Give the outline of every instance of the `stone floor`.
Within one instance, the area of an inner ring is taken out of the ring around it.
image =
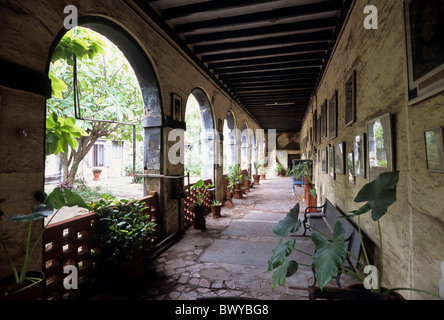
[[[262,181],[241,199],[234,199],[234,208],[223,207],[220,218],[213,218],[211,214],[206,216],[206,230],[197,230],[192,227],[188,228],[179,241],[148,263],[144,278],[134,284],[126,283],[117,290],[109,290],[95,296],[94,299],[107,299],[118,298],[160,300],[191,300],[211,298],[242,298],[266,300],[307,300],[307,286],[313,283],[313,275],[310,268],[301,266],[295,275],[287,279],[286,285],[272,288],[272,273],[267,271],[267,262],[280,239],[271,231],[274,227],[302,197],[302,188],[297,188],[296,195],[292,193],[292,178],[272,177]],[[308,252],[313,252],[314,247],[309,237],[299,236],[296,241]],[[293,253],[298,262],[310,264],[311,258],[304,255]],[[341,282],[346,285],[350,280],[343,277]],[[301,204],[301,213],[305,207]]]

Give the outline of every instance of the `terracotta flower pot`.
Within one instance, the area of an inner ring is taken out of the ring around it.
[[[100,180],[100,178],[101,172],[93,172],[93,176],[94,176],[93,180],[98,181],[96,180]]]
[[[130,275],[137,277],[142,276],[144,272],[143,261],[143,255],[140,255],[140,257],[130,261],[126,261],[121,263],[122,266],[124,270],[128,271]]]
[[[218,205],[211,205],[211,208],[212,214],[214,218],[218,218],[221,217],[221,212],[222,204]]]
[[[244,188],[246,192],[250,192],[250,186],[251,180],[244,180],[243,183]]]
[[[226,192],[226,201],[225,203],[226,207],[233,207],[234,205],[231,199],[232,199],[233,193],[231,192]]]
[[[258,174],[253,174],[254,183],[255,185],[259,185],[260,183],[260,175]]]
[[[27,277],[40,278],[41,280],[32,284],[31,283],[26,287],[16,292],[5,295],[9,291],[14,289],[15,279],[12,275],[5,278],[0,281],[0,300],[42,300],[42,294],[43,282],[45,281],[45,277],[44,273],[36,271],[27,271]]]

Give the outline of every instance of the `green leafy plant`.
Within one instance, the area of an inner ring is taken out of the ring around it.
[[[283,170],[283,166],[280,164],[278,164],[275,168],[275,170],[274,170],[276,174],[281,174]]]
[[[141,212],[145,208],[143,203],[139,201],[123,199],[119,200],[115,197],[104,195],[104,198],[92,204],[95,212],[99,215],[102,225],[102,229],[100,233],[100,239],[101,247],[108,251],[113,259],[119,262],[131,261],[140,257],[147,248],[147,246],[154,241],[147,241],[154,238],[155,223],[149,220],[149,216]]]
[[[214,206],[218,206],[222,205],[222,202],[215,199],[214,198],[211,202],[211,205]]]
[[[294,176],[296,180],[300,179],[300,177],[304,177],[307,181],[311,187],[309,188],[310,194],[314,197],[316,197],[317,192],[315,187],[312,183],[312,161],[308,160],[306,161],[301,161],[299,162],[289,170],[287,172],[285,176],[287,176],[294,175]]]
[[[80,127],[76,125],[76,119],[72,117],[68,117],[66,118],[59,116],[53,111],[46,119],[46,155],[53,154],[57,154],[61,152],[68,153],[70,146],[74,151],[77,147],[77,142],[76,138],[79,138],[83,136],[87,136],[87,133]]]
[[[300,229],[303,223],[299,218],[299,203],[283,218],[274,229],[274,233],[282,237],[278,246],[274,248],[272,257],[268,260],[268,271],[273,271],[272,280],[273,287],[284,284],[287,278],[297,272],[299,265],[310,266],[293,260],[288,261],[287,257],[295,250],[312,257],[316,270],[316,278],[321,289],[335,277],[339,270],[363,283],[365,278],[353,270],[342,266],[347,255],[356,259],[362,268],[366,266],[347,249],[344,236],[345,231],[340,221],[335,224],[332,236],[324,234],[311,226],[314,231],[311,236],[316,248],[315,253],[308,253],[296,248],[296,238],[291,238],[284,243],[284,238]],[[359,216],[367,212],[371,212],[372,220],[377,222],[379,233],[379,242],[380,256],[377,288],[371,290],[376,293],[388,294],[400,290],[413,290],[430,294],[438,298],[438,296],[427,291],[409,288],[395,288],[382,292],[381,287],[383,260],[383,241],[380,223],[380,219],[386,214],[388,207],[396,201],[396,187],[399,177],[399,171],[380,173],[377,179],[365,185],[358,193],[354,200],[356,202],[368,201],[357,210],[351,211],[352,215],[343,218],[358,217],[358,230],[362,245],[363,237],[361,232]],[[366,264],[371,265],[364,246],[362,246]]]
[[[89,209],[90,207],[84,202],[82,198],[74,193],[69,189],[70,185],[65,183],[60,186],[55,188],[49,195],[42,191],[36,194],[36,198],[41,201],[41,204],[35,206],[32,210],[32,214],[17,214],[12,216],[7,220],[24,223],[28,223],[28,229],[25,253],[23,259],[23,263],[20,269],[15,265],[7,249],[6,245],[3,241],[1,234],[0,237],[0,241],[10,264],[15,280],[15,285],[13,289],[9,294],[17,293],[25,287],[25,281],[35,282],[41,280],[39,279],[30,278],[26,276],[32,256],[40,241],[47,227],[58,212],[65,206],[70,207],[77,206]],[[52,214],[52,216],[36,237],[34,237],[38,223],[43,219],[51,215]],[[56,209],[55,213],[53,215],[54,209]]]
[[[196,192],[196,204],[197,206],[201,206],[203,205],[210,188],[212,188],[215,186],[212,184],[205,184],[203,180],[201,179],[200,178],[192,187],[191,185],[191,190],[195,190]]]
[[[92,171],[94,173],[101,173],[102,171],[102,169],[98,168],[93,168]]]

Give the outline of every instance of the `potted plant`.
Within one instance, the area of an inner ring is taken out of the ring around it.
[[[211,184],[206,184],[201,179],[195,183],[191,188],[191,190],[195,190],[196,201],[193,206],[194,214],[195,212],[194,229],[206,229],[205,213],[207,208],[205,202],[207,196],[209,192],[209,189],[215,186]]]
[[[95,180],[100,180],[100,175],[102,171],[102,169],[98,168],[93,168],[92,170],[94,178],[92,179]]]
[[[234,181],[235,180],[231,179],[230,175],[225,176],[225,178],[227,180],[226,195],[226,206],[229,207],[233,207],[234,205],[232,201],[232,199],[234,188]]]
[[[251,176],[253,176],[254,184],[259,185],[260,183],[260,176],[259,171],[262,166],[262,161],[260,160],[256,162],[254,162],[255,171],[256,173]]]
[[[221,202],[217,200],[213,199],[211,203],[211,208],[212,214],[214,218],[218,218],[222,216],[221,215],[222,202]]]
[[[229,174],[229,179],[233,180],[234,188],[234,198],[237,199],[242,199],[243,197],[243,182],[244,178],[239,164],[235,164],[231,166],[230,165]]]
[[[266,171],[264,166],[261,166],[259,169],[260,178],[261,180],[265,180],[266,175]]]
[[[12,275],[0,281],[0,299],[41,299],[42,288],[44,277],[44,273],[29,270],[29,266],[33,255],[47,227],[57,213],[62,207],[66,206],[70,207],[77,206],[89,209],[90,207],[85,203],[81,197],[73,193],[70,189],[72,186],[68,183],[63,183],[57,187],[48,195],[42,191],[36,193],[36,197],[41,203],[33,208],[31,214],[19,214],[9,217],[8,221],[12,221],[28,224],[28,230],[24,255],[22,264],[20,268],[15,264],[8,250],[2,235],[0,233],[0,242],[7,257],[12,271]],[[43,219],[51,215],[52,216],[39,233],[35,236],[36,227]],[[56,210],[53,215],[54,209]]]
[[[276,175],[284,177],[282,176],[284,176],[283,173],[283,166],[280,164],[279,164],[275,167],[275,171]]]
[[[304,189],[304,196],[306,203],[306,207],[317,207],[317,194],[315,186],[312,183],[312,161],[307,160],[305,161],[300,161],[287,172],[286,176],[293,175],[295,176],[294,180],[298,180],[301,176],[304,177],[305,182]],[[311,212],[315,212],[316,209],[312,208],[308,210]]]
[[[107,259],[113,263],[117,264],[134,276],[141,276],[143,273],[143,261],[144,253],[152,242],[150,240],[154,238],[154,229],[156,224],[149,220],[149,215],[141,213],[145,208],[144,204],[139,201],[132,201],[125,199],[118,200],[117,198],[110,196],[105,196],[105,198],[93,203],[94,209],[100,218],[101,224],[100,241],[101,247],[106,253]]]
[[[316,271],[316,278],[322,290],[326,290],[325,285],[329,283],[339,271],[349,275],[359,281],[360,285],[364,285],[365,277],[352,270],[347,269],[342,266],[347,254],[357,260],[361,267],[366,268],[358,257],[354,257],[347,249],[344,237],[344,229],[339,221],[335,224],[332,238],[316,230],[311,236],[316,248],[315,253],[308,253],[295,248],[296,242],[294,236],[284,243],[283,238],[298,231],[303,223],[299,218],[299,203],[292,209],[278,224],[274,229],[275,233],[282,237],[278,246],[273,250],[273,254],[268,263],[268,271],[273,271],[272,282],[273,287],[285,283],[286,278],[297,272],[298,266],[303,264],[293,260],[288,262],[287,258],[295,249],[312,257]],[[377,179],[365,185],[358,193],[354,200],[356,202],[362,202],[367,201],[367,203],[357,210],[351,211],[352,215],[346,216],[346,218],[358,217],[358,227],[361,243],[363,243],[363,237],[361,232],[359,216],[370,211],[372,218],[377,224],[380,231],[380,220],[386,213],[389,207],[396,199],[396,186],[399,176],[399,171],[380,173]],[[383,244],[382,233],[379,232],[379,244],[380,256],[378,277],[375,289],[371,289],[372,294],[386,296],[400,290],[414,290],[430,294],[436,297],[438,296],[427,291],[409,288],[401,288],[385,289],[381,287],[383,260]],[[364,247],[363,253],[366,265],[371,265]],[[311,265],[305,265],[311,268]]]

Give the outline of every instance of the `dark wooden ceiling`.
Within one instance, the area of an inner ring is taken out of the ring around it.
[[[345,16],[350,5],[348,0],[186,0],[135,0],[139,7],[147,13],[183,47],[193,59],[206,69],[205,71],[220,83],[222,88],[232,96],[243,108],[249,112],[264,129],[274,129],[278,131],[295,132],[299,131],[311,97],[315,90]]]

